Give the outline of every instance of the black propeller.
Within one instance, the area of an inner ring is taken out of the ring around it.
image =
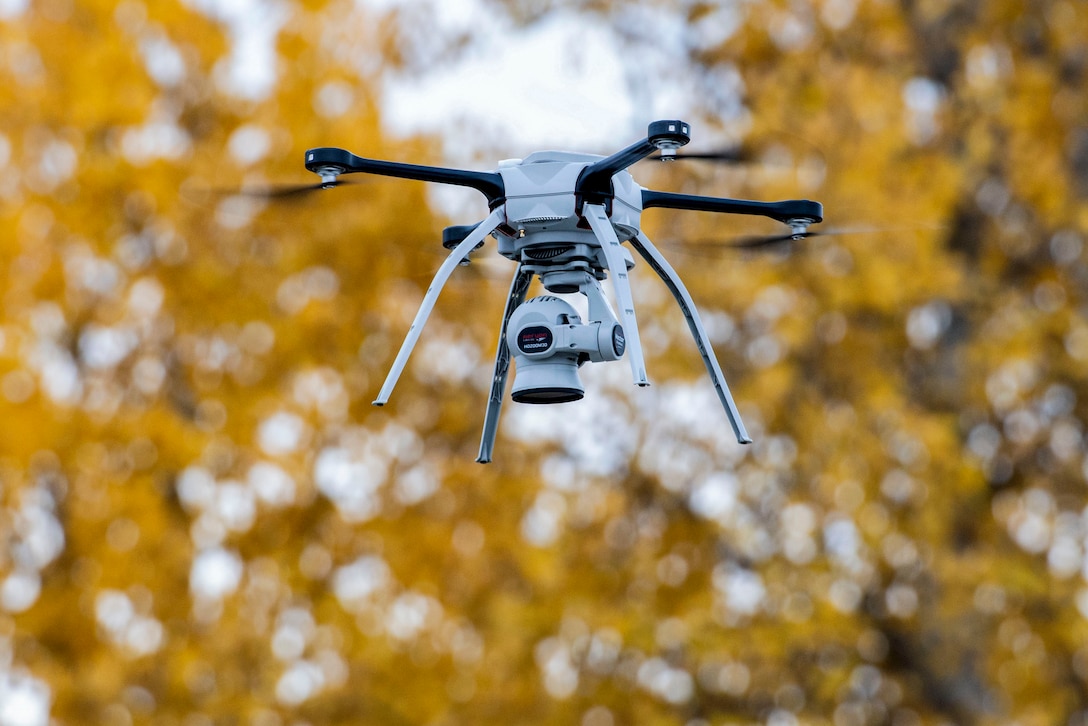
[[[334,181],[304,184],[281,184],[244,186],[236,190],[220,192],[220,194],[234,196],[242,196],[261,199],[274,200],[288,200],[310,195],[311,193],[340,186],[365,183],[364,179],[338,179]]]
[[[714,151],[677,153],[670,155],[656,155],[649,158],[655,161],[668,162],[676,160],[701,160],[728,163],[746,163],[755,160],[755,156],[747,149],[740,147],[731,147]]]
[[[819,229],[810,229],[804,231],[765,235],[751,235],[722,240],[705,240],[693,243],[681,243],[676,246],[688,253],[709,253],[714,250],[733,249],[757,251],[817,237],[872,234],[887,234],[904,231],[903,227],[888,227],[868,225]],[[938,229],[941,225],[915,225],[906,229]]]

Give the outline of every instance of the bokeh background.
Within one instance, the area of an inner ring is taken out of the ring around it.
[[[835,724],[1083,724],[1088,722],[1088,469],[1084,423],[1088,410],[1088,5],[1077,0],[648,0],[632,3],[533,0],[413,1],[0,0],[0,725],[141,724],[285,726],[307,724]],[[643,222],[698,301],[755,444],[736,445],[675,302],[644,264],[632,277],[653,388],[634,389],[624,363],[585,367],[586,400],[547,408],[506,404],[494,464],[474,464],[509,268],[488,246],[449,283],[390,406],[369,406],[441,256],[441,228],[480,220],[484,199],[392,179],[268,200],[269,184],[315,182],[301,167],[306,147],[343,146],[363,156],[483,169],[545,147],[608,154],[640,138],[649,120],[679,117],[693,124],[692,150],[742,149],[747,164],[639,163],[632,171],[647,188],[761,199],[809,197],[824,202],[830,235],[751,254],[725,245],[734,236],[781,230],[723,216],[650,210]]]

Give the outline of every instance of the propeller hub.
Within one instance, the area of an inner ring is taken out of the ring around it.
[[[313,169],[314,173],[318,174],[321,179],[321,183],[324,188],[335,186],[339,174],[345,171],[343,167],[336,165],[322,165]]]
[[[808,218],[795,218],[787,221],[788,226],[791,228],[791,235],[794,240],[800,240],[807,234],[809,226],[815,220]]]

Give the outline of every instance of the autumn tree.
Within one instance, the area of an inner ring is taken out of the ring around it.
[[[937,2],[589,3],[489,2],[513,32],[564,12],[600,24],[647,69],[628,90],[651,105],[658,82],[684,88],[698,144],[741,149],[748,165],[639,164],[635,176],[653,188],[769,199],[811,197],[825,203],[827,235],[747,254],[722,244],[735,235],[781,231],[710,215],[647,211],[643,222],[692,288],[755,443],[737,446],[676,305],[645,265],[633,273],[653,388],[634,390],[625,365],[585,366],[586,400],[558,406],[506,406],[495,463],[473,464],[506,282],[482,259],[454,276],[389,407],[369,406],[441,256],[440,229],[486,215],[482,198],[445,218],[419,183],[377,179],[316,192],[301,167],[305,148],[329,144],[374,157],[441,163],[438,140],[393,138],[382,126],[382,79],[456,61],[472,39],[446,33],[428,4],[242,4],[49,1],[0,5],[0,143],[3,291],[0,319],[0,723],[382,723],[779,724],[1082,723],[1088,710],[1084,404],[1088,332],[1084,304],[1088,179],[1085,74],[1088,15],[1077,2]]]

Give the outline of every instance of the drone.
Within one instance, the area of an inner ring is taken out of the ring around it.
[[[305,168],[321,177],[317,188],[336,187],[342,174],[362,173],[468,187],[485,195],[491,213],[478,224],[448,226],[443,233],[443,246],[451,251],[437,271],[374,403],[381,407],[388,402],[443,287],[455,269],[490,236],[496,240],[499,254],[517,264],[500,327],[491,386],[477,463],[491,463],[511,360],[516,363],[511,398],[518,403],[551,404],[580,400],[585,394],[577,372],[584,363],[617,361],[626,356],[635,386],[649,386],[628,274],[636,263],[627,243],[663,281],[679,305],[739,444],[751,443],[695,305],[678,274],[639,226],[641,213],[649,207],[769,217],[790,227],[783,239],[807,237],[809,225],[823,221],[822,204],[808,200],[762,202],[655,191],[638,186],[627,168],[657,152],[662,160],[677,159],[677,150],[690,142],[690,124],[675,119],[650,122],[646,137],[609,156],[559,151],[537,151],[522,159],[501,160],[496,171],[472,171],[369,159],[335,147],[311,148],[305,154]],[[586,297],[587,321],[561,296],[576,293]],[[533,278],[538,278],[548,294],[526,299]],[[600,284],[610,278],[615,309]]]

